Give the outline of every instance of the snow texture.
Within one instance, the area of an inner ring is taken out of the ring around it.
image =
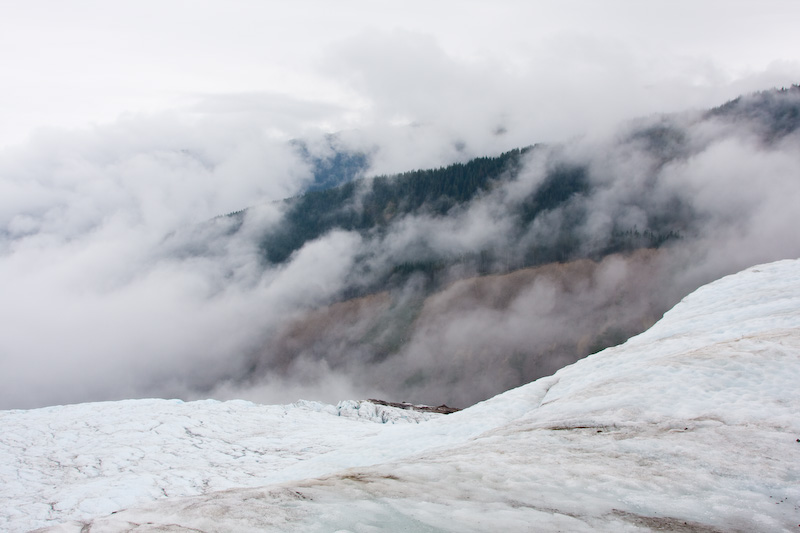
[[[688,296],[647,332],[543,378],[452,415],[432,415],[361,402],[343,402],[335,407],[307,401],[287,406],[263,406],[245,402],[139,400],[0,412],[0,529],[20,532],[43,526],[54,532],[173,531],[616,531],[800,531],[800,260],[757,266],[708,285]]]

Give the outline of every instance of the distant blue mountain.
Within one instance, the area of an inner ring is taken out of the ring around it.
[[[291,144],[304,160],[312,166],[314,179],[312,183],[304,192],[311,192],[329,189],[345,184],[364,175],[371,163],[369,154],[365,153],[345,150],[337,145],[335,136],[328,136],[326,140],[330,149],[329,153],[322,157],[312,154],[306,142],[302,140],[292,140]]]

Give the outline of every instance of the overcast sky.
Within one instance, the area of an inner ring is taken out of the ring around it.
[[[714,104],[740,93],[800,80],[800,35],[796,30],[800,6],[795,0],[736,1],[633,0],[483,1],[355,1],[157,0],[118,1],[0,0],[0,146],[20,143],[38,127],[79,128],[116,121],[121,115],[169,111],[192,117],[214,115],[229,121],[258,116],[260,128],[276,136],[295,136],[317,128],[333,131],[378,123],[455,122],[459,116],[474,112],[480,119],[516,133],[514,121],[529,123],[523,135],[556,137],[575,134],[620,118]]]

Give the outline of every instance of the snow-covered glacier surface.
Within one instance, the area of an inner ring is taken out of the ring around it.
[[[49,531],[355,531],[800,531],[800,261],[783,261],[755,267],[705,286],[687,297],[650,330],[617,347],[595,354],[550,376],[448,416],[422,414],[361,402],[344,402],[335,407],[305,401],[288,406],[265,406],[244,402],[140,400],[0,412],[0,530],[21,531],[47,526]]]

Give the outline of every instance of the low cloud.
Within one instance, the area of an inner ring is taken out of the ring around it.
[[[245,95],[205,103],[193,112],[129,117],[81,132],[41,132],[25,146],[0,157],[0,408],[146,396],[244,396],[274,402],[295,400],[294,393],[332,400],[339,394],[465,405],[553,370],[590,350],[595,341],[611,342],[652,320],[695,286],[749,265],[800,254],[794,222],[800,167],[797,132],[766,140],[757,117],[734,123],[721,118],[701,120],[701,113],[647,119],[609,132],[607,122],[619,116],[626,100],[641,101],[646,92],[639,84],[627,93],[586,66],[586,85],[556,94],[561,79],[537,85],[543,66],[514,74],[452,58],[433,41],[401,32],[389,35],[367,34],[342,45],[336,67],[369,104],[361,128],[343,131],[337,138],[343,148],[373,153],[373,173],[440,165],[542,140],[571,136],[582,127],[594,132],[585,139],[533,149],[518,179],[496,188],[444,219],[423,212],[393,221],[384,234],[364,235],[338,230],[307,244],[282,265],[265,265],[260,238],[280,221],[286,206],[279,200],[300,193],[313,179],[310,166],[287,141],[294,118],[275,119],[272,130],[246,118]],[[569,277],[562,273],[493,282],[456,282],[479,270],[467,261],[444,273],[444,292],[424,301],[416,278],[381,301],[372,301],[340,323],[319,319],[321,335],[300,329],[315,310],[332,308],[346,288],[368,286],[374,273],[425,253],[455,257],[483,249],[496,252],[494,270],[520,263],[527,246],[553,239],[567,226],[579,236],[585,255],[604,248],[617,229],[643,231],[670,218],[692,222],[678,229],[684,238],[650,257],[608,258]],[[521,235],[515,206],[542,184],[555,163],[585,168],[594,191],[543,214]],[[319,117],[336,123],[336,106],[308,110],[276,105],[291,115],[308,112],[307,128]],[[600,106],[591,87],[601,78],[611,111],[585,115],[578,111]],[[562,129],[551,129],[557,118],[542,111],[558,97],[561,112],[575,105]],[[603,68],[616,72],[632,61],[629,50],[597,50],[618,59]],[[419,86],[395,102],[399,81],[422,73]],[[381,55],[407,57],[404,69],[377,68]],[[241,219],[216,216],[251,206]],[[470,291],[496,291],[502,295],[471,298]],[[480,106],[486,92],[497,105]],[[662,132],[637,138],[637,131]]]
[[[413,277],[402,291],[377,299],[351,303],[362,311],[347,314],[336,305],[312,315],[298,315],[289,332],[279,331],[274,344],[266,344],[260,359],[265,370],[278,359],[323,361],[364,387],[378,388],[392,399],[466,405],[552,372],[598,348],[621,341],[655,322],[661,314],[698,286],[751,265],[800,255],[800,239],[794,231],[794,205],[800,196],[797,130],[777,139],[765,134],[765,122],[738,112],[722,119],[693,112],[679,115],[653,117],[622,126],[607,137],[575,141],[564,147],[538,148],[530,152],[518,179],[499,186],[443,219],[427,213],[411,214],[392,223],[383,234],[363,241],[373,272],[402,261],[447,259],[487,249],[496,253],[493,270],[503,272],[522,261],[522,253],[532,245],[551,245],[566,233],[577,241],[577,256],[592,256],[607,248],[619,232],[636,235],[669,230],[676,235],[659,250],[608,256],[599,263],[587,260],[465,280],[478,269],[460,263],[441,274],[441,291],[429,298],[414,285],[420,281]],[[590,192],[576,195],[559,207],[540,214],[522,234],[516,206],[542,185],[554,169],[563,166],[582,169],[591,185]],[[281,371],[288,381],[294,379],[290,363]]]

